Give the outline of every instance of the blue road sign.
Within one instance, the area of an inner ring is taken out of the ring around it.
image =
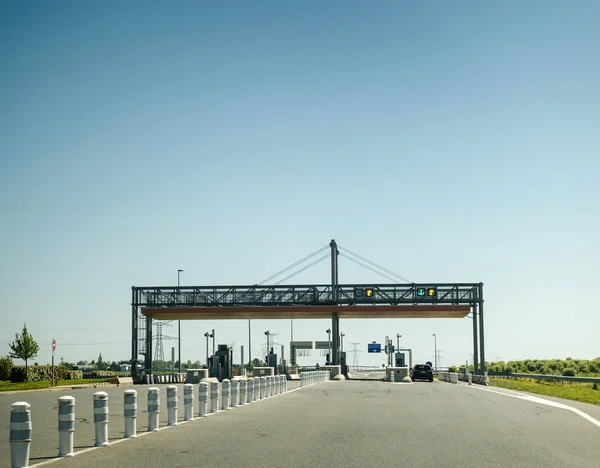
[[[371,353],[381,353],[381,344],[375,343],[369,343],[368,346],[368,352]]]

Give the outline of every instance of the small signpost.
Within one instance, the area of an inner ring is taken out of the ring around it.
[[[53,337],[52,342],[52,386],[54,386],[55,381],[54,366],[54,362],[56,347],[56,341]]]

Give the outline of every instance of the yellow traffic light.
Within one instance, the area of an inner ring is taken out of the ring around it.
[[[434,288],[430,288],[427,290],[428,296],[432,297],[436,295],[436,289]]]
[[[369,289],[371,288],[365,290],[367,298],[368,297],[372,297],[374,293],[373,289]]]

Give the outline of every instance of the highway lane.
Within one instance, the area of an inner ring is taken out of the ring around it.
[[[57,457],[58,449],[57,411],[59,397],[69,395],[75,398],[76,423],[75,427],[74,446],[76,452],[93,446],[95,442],[93,416],[93,394],[98,391],[106,391],[109,397],[109,441],[121,440],[124,436],[123,395],[125,390],[132,388],[138,391],[138,407],[137,432],[147,431],[148,424],[147,405],[147,390],[151,385],[137,385],[135,386],[100,386],[96,388],[82,388],[12,394],[0,394],[0,468],[10,468],[10,459],[9,428],[11,404],[17,401],[25,401],[31,405],[32,421],[32,438],[30,464],[37,463]],[[166,389],[169,384],[152,385],[160,388],[160,426],[167,426],[167,414]],[[183,384],[176,384],[178,388],[178,420],[183,422]],[[194,385],[194,415],[198,410],[198,385]],[[300,387],[300,381],[289,381],[288,389]]]
[[[284,396],[224,412],[105,448],[97,449],[51,465],[73,468],[97,468],[127,464],[129,468],[147,468],[149,463],[156,466],[193,467],[209,464],[215,466],[239,464],[255,467],[309,467],[320,466],[361,468],[382,463],[392,466],[425,467],[490,467],[531,468],[552,466],[589,468],[597,465],[600,458],[600,427],[572,412],[482,389],[436,381],[432,383],[397,384],[380,382],[348,381],[321,384],[301,389]]]

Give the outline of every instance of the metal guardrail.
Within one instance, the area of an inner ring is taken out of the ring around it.
[[[519,378],[527,378],[536,380],[559,381],[575,382],[584,383],[600,383],[600,377],[585,377],[553,375],[538,374],[516,373],[488,373],[489,377]]]

